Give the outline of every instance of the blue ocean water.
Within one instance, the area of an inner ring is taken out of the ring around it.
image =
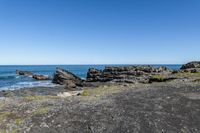
[[[99,69],[104,69],[105,66],[126,66],[124,65],[45,65],[39,66],[41,65],[23,66],[18,65],[16,66],[0,66],[0,90],[15,89],[26,88],[30,87],[43,86],[56,86],[50,82],[52,81],[37,81],[30,77],[16,75],[16,70],[23,70],[30,71],[36,74],[48,75],[48,76],[52,77],[56,69],[56,67],[60,67],[64,69],[68,70],[74,73],[82,78],[86,78],[87,72],[88,69],[92,67]],[[180,68],[182,66],[180,65],[151,65],[157,67],[161,66],[165,66],[173,70],[176,70]]]

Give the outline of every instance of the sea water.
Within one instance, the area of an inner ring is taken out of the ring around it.
[[[103,68],[106,66],[126,66],[128,65],[124,65],[120,64],[122,65],[29,65],[31,66],[26,65],[22,66],[23,65],[19,65],[13,66],[15,65],[9,66],[0,66],[0,90],[6,90],[10,89],[10,90],[23,88],[36,87],[51,87],[56,85],[50,82],[50,80],[44,81],[38,81],[32,78],[33,77],[24,76],[20,76],[16,74],[16,70],[32,71],[35,75],[36,74],[46,75],[50,77],[53,77],[54,71],[55,73],[57,67],[59,67],[67,70],[72,72],[78,76],[84,79],[86,78],[87,72],[89,68],[105,69]],[[180,68],[182,66],[180,65],[151,65],[157,67],[161,66],[165,66],[173,70],[176,70]]]

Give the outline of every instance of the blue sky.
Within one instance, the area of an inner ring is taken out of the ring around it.
[[[169,64],[184,63],[193,60],[200,60],[200,0],[0,0],[0,64]]]

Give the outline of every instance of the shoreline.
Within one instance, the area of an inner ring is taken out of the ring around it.
[[[41,74],[45,76],[49,76],[52,77],[54,72],[55,72],[56,66],[60,66],[58,65],[54,65],[49,68],[45,65],[39,66],[37,68],[37,65],[32,68],[31,66],[29,67],[21,65],[18,67],[10,66],[9,69],[6,69],[6,66],[1,66],[0,65],[0,69],[2,67],[2,69],[0,71],[0,80],[1,88],[6,88],[4,87],[11,88],[11,86],[15,86],[17,84],[25,82],[34,82],[30,79],[26,79],[17,75],[16,74],[16,69],[25,70],[33,72],[36,74]],[[86,78],[87,74],[86,76],[87,70],[91,67],[93,67],[97,69],[104,69],[105,66],[112,66],[111,64],[106,65],[102,64],[98,65],[95,65],[97,66],[91,65],[85,65],[88,67],[80,67],[83,65],[77,66],[74,67],[76,68],[71,67],[72,65],[71,66],[67,65],[67,66],[63,65],[61,66],[65,69],[72,71],[80,77],[85,78]],[[126,66],[126,64],[119,64],[115,66]],[[162,65],[156,64],[154,65],[161,66],[165,66],[167,65]],[[180,67],[181,65],[177,66]]]
[[[200,132],[199,122],[200,120],[200,67],[196,68],[187,68],[191,66],[187,64],[183,66],[184,69],[177,71],[172,71],[164,67],[157,68],[147,67],[106,67],[103,71],[95,69],[89,69],[87,75],[86,81],[84,81],[72,73],[62,69],[57,69],[53,81],[61,85],[54,87],[41,87],[27,88],[16,90],[8,90],[0,91],[0,97],[5,97],[0,100],[0,132],[6,132],[10,131],[19,132],[29,132],[33,133],[44,132],[61,132],[59,133],[72,132],[97,133],[102,132],[196,132]]]

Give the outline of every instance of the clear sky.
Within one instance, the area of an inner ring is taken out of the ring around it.
[[[185,63],[192,60],[200,60],[200,0],[0,0],[0,64],[164,64],[168,64]]]

